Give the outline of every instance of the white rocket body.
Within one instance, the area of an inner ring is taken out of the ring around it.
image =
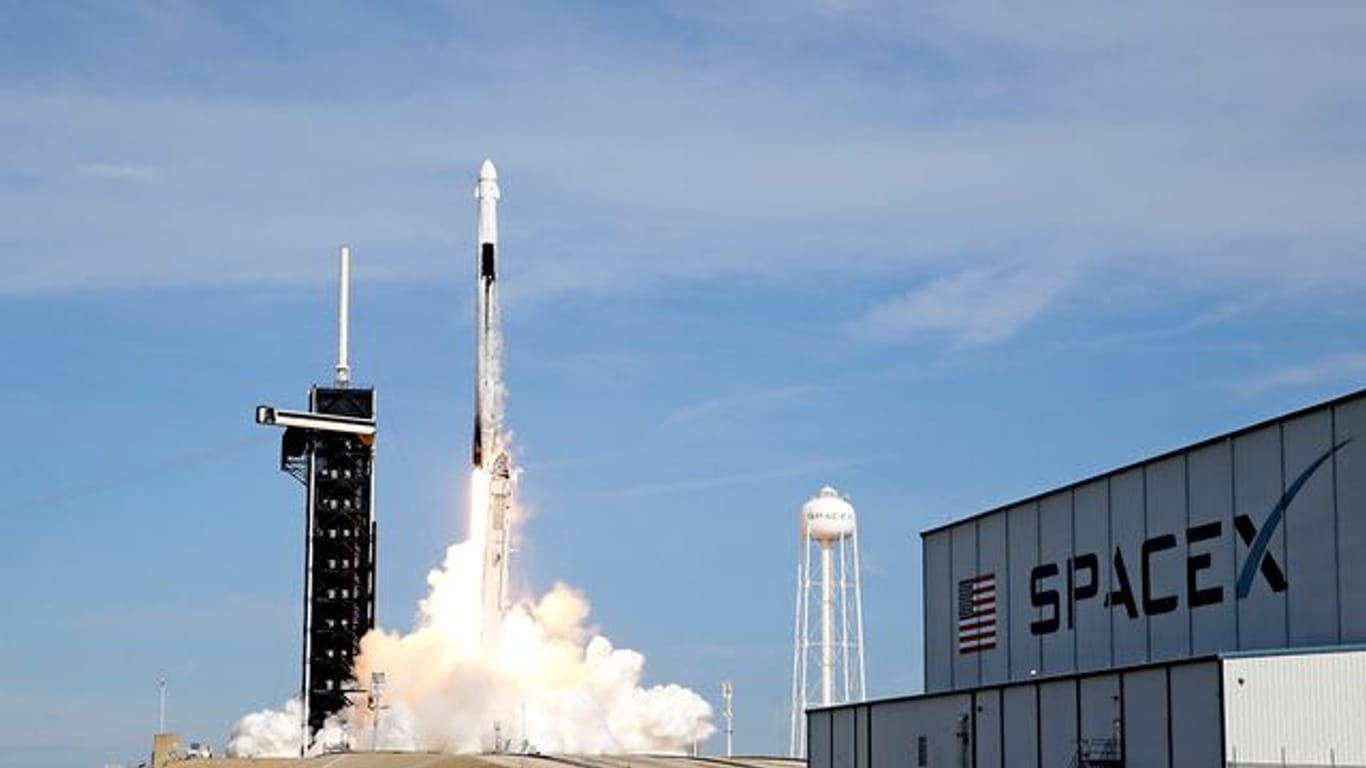
[[[497,205],[500,195],[496,169],[491,161],[485,160],[481,167],[475,195],[478,201],[478,289],[476,299],[476,399],[472,461],[475,468],[485,471],[474,473],[474,482],[489,482],[488,494],[475,494],[474,498],[487,499],[487,514],[473,516],[485,520],[481,594],[481,633],[484,649],[490,650],[496,647],[497,632],[507,605],[510,542],[509,523],[513,481],[503,424],[502,342],[497,294]]]

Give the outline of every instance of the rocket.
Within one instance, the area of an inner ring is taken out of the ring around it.
[[[481,595],[481,634],[486,651],[495,647],[498,628],[507,605],[509,526],[513,479],[503,426],[504,386],[502,376],[502,342],[497,291],[497,205],[500,195],[496,168],[487,158],[481,166],[475,193],[478,202],[477,253],[475,422],[472,448],[473,482],[488,482],[487,493],[474,494],[489,505],[485,515],[474,509],[475,520],[484,519],[487,530],[470,533],[484,542]]]
[[[501,371],[501,350],[497,295],[497,205],[500,195],[496,169],[491,160],[486,159],[481,166],[475,194],[478,204],[477,242],[476,349],[475,421],[472,448],[472,465],[486,469],[485,454],[496,451],[501,407],[500,377]]]

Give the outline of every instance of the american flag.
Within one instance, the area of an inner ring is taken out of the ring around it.
[[[958,582],[958,597],[957,626],[958,650],[961,655],[994,649],[996,645],[996,576],[992,573],[979,575]]]

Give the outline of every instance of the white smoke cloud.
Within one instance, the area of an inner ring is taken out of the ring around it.
[[[291,699],[279,710],[263,710],[246,715],[233,726],[226,752],[229,757],[296,757],[300,754],[302,706],[298,699]],[[340,719],[333,717],[326,721],[323,728],[317,735],[309,754],[318,754],[330,747],[335,747],[345,743],[347,733]]]
[[[287,702],[282,711],[264,710],[245,715],[232,728],[227,749],[228,756],[269,757],[282,757],[299,754],[301,709],[299,701],[295,699]]]
[[[363,638],[354,676],[363,684],[377,671],[386,676],[378,727],[363,695],[319,736],[314,750],[346,740],[352,747],[468,753],[501,750],[532,750],[562,753],[680,753],[713,735],[711,706],[695,692],[677,685],[641,686],[645,657],[637,651],[616,648],[609,639],[587,625],[591,605],[583,594],[560,582],[538,599],[516,601],[503,618],[496,647],[485,651],[480,638],[480,589],[482,542],[476,537],[449,547],[443,566],[428,573],[429,594],[420,603],[416,627],[407,634],[376,629]],[[257,712],[243,718],[234,728],[229,753],[240,756],[298,755],[300,732],[298,703],[293,701],[282,711]]]
[[[583,594],[560,582],[538,600],[516,602],[503,619],[496,648],[490,654],[482,650],[479,635],[479,552],[469,541],[450,547],[443,568],[429,573],[430,594],[422,603],[417,628],[408,635],[375,630],[364,638],[356,669],[357,679],[367,680],[373,671],[386,675],[386,699],[394,708],[381,714],[380,742],[384,747],[467,753],[505,748],[577,753],[682,752],[713,733],[711,706],[696,693],[676,685],[641,687],[645,656],[633,650],[615,648],[609,639],[587,627],[590,605]],[[370,723],[370,712],[357,709],[350,714],[361,723]],[[397,729],[409,735],[407,743],[398,743]]]

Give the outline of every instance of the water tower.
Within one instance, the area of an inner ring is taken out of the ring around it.
[[[790,756],[799,757],[806,755],[806,708],[833,705],[865,699],[865,684],[859,559],[854,507],[833,488],[825,486],[801,507],[799,518],[799,545],[794,642]],[[812,633],[813,621],[818,625],[817,634]]]

